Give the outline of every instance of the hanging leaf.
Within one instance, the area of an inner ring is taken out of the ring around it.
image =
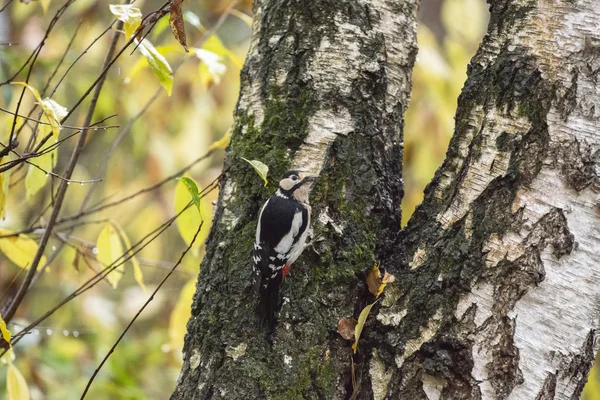
[[[184,286],[179,295],[179,297],[171,314],[170,318],[168,331],[171,348],[181,350],[183,347],[184,341],[184,337],[186,333],[186,324],[191,315],[191,309],[193,297],[196,286],[196,279],[192,279]]]
[[[140,25],[142,21],[142,14],[139,8],[132,5],[118,5],[110,4],[109,7],[112,14],[118,17],[118,19],[124,23],[124,29],[127,40],[132,36]]]
[[[107,267],[109,266],[114,267],[113,263],[123,255],[123,248],[118,234],[111,223],[107,223],[101,231],[97,239],[96,246],[98,252],[96,258]],[[120,265],[112,270],[106,277],[106,278],[113,288],[116,288],[124,273],[124,266],[119,260]]]
[[[30,160],[36,165],[29,165],[25,181],[25,185],[27,196],[28,198],[34,196],[40,189],[44,187],[47,181],[48,175],[49,172],[53,171],[57,160],[57,152],[58,148]],[[47,146],[41,150],[42,151],[47,148]]]
[[[0,251],[6,255],[14,264],[21,268],[28,268],[31,264],[39,245],[33,240],[21,233],[20,235],[0,238]],[[0,236],[11,235],[14,233],[5,229],[0,229]],[[46,264],[46,259],[43,255],[40,260],[39,265],[43,265]]]
[[[358,343],[359,340],[367,318],[370,311],[373,306],[377,301],[373,303],[368,305],[361,311],[357,324],[355,328],[355,340],[352,346],[352,349],[356,355]]]
[[[10,345],[11,341],[11,334],[7,327],[6,323],[3,319],[1,313],[0,315],[0,333],[2,338]]]
[[[45,14],[46,14],[49,8],[50,4],[50,0],[40,0],[40,4],[42,7],[44,15]]]
[[[164,56],[159,53],[149,40],[143,39],[141,43],[136,38],[135,42],[139,45],[139,50],[146,59],[151,69],[167,92],[169,96],[171,95],[173,80],[173,73],[171,68]]]
[[[200,198],[199,191],[197,185],[191,178],[187,177],[183,177],[177,178],[177,180],[183,183],[191,196],[192,201],[196,207],[199,213],[200,211],[201,213],[200,206]]]
[[[188,49],[186,43],[186,35],[184,27],[184,22],[182,12],[182,4],[183,0],[172,0],[170,8],[170,14],[169,23],[171,27],[173,34],[175,38],[184,48],[187,53]]]
[[[11,170],[0,173],[0,220],[4,220],[6,213],[6,200],[8,195],[9,187],[10,176]],[[2,158],[0,158],[0,163],[2,162]]]
[[[39,92],[33,87],[25,82],[11,82],[11,84],[23,86],[29,90],[33,95],[36,101],[41,107],[44,115],[51,127],[54,138],[56,141],[60,133],[61,127],[60,121],[68,114],[68,110],[50,98],[41,99]]]
[[[240,70],[243,66],[241,60],[231,51],[225,47],[217,35],[213,34],[205,41],[201,48],[216,54],[222,57],[226,57],[236,65]]]
[[[29,392],[26,381],[18,369],[11,363],[9,363],[7,373],[7,379],[6,383],[7,387],[7,400],[29,400],[30,398]]]
[[[243,157],[240,157],[247,162],[254,168],[258,175],[262,178],[264,182],[264,186],[268,185],[267,175],[269,170],[268,166],[257,160],[249,160]]]
[[[196,14],[191,11],[186,11],[183,13],[184,19],[184,20],[199,30],[203,32],[205,31],[205,28],[203,27],[197,14]]]
[[[189,208],[182,213],[177,219],[177,226],[181,236],[184,240],[186,244],[190,244],[197,230],[200,223],[204,220],[202,228],[192,248],[198,249],[204,242],[208,234],[210,227],[210,219],[211,211],[209,203],[200,199],[199,211]],[[179,214],[192,200],[192,194],[182,179],[179,179],[175,189],[175,212]]]
[[[54,139],[58,141],[58,137],[62,128],[60,122],[68,114],[68,110],[50,98],[46,98],[40,102],[44,113],[48,119],[51,126]]]
[[[199,68],[200,81],[204,87],[208,86],[213,83],[219,84],[222,76],[223,76],[227,69],[226,65],[224,63],[224,57],[205,49],[199,48],[194,48],[193,51],[197,58],[201,61]]]
[[[131,261],[133,269],[134,278],[144,292],[147,292],[147,288],[145,286],[143,277],[143,273],[140,267],[139,262],[135,256],[132,256],[129,260]],[[122,240],[124,243],[126,248],[129,249],[128,254],[132,254],[133,252],[132,248],[131,243],[127,235],[120,225],[113,222],[114,227],[116,228],[120,235]]]
[[[210,146],[208,150],[221,149],[225,149],[229,143],[230,141],[230,130],[228,130],[222,138],[210,145]]]

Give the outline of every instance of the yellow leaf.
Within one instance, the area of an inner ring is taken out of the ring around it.
[[[193,297],[196,286],[196,280],[195,278],[186,283],[186,284],[181,291],[179,297],[170,317],[169,326],[169,331],[168,331],[171,348],[181,350],[183,346],[185,333],[187,332],[186,325],[191,315],[191,309]]]
[[[145,293],[147,290],[144,283],[143,274],[138,261],[136,257],[132,256],[130,259],[133,268],[134,278],[140,286]],[[112,222],[118,231],[127,249],[131,249],[131,243],[128,237],[122,227],[116,223]],[[129,255],[133,251],[128,251]]]
[[[186,244],[190,244],[202,220],[204,220],[201,232],[199,234],[193,247],[196,249],[202,246],[209,232],[211,215],[210,205],[202,199],[200,199],[200,212],[192,207],[183,212],[177,219],[177,225],[181,236],[184,240]],[[192,200],[192,196],[187,187],[182,180],[178,180],[175,190],[175,212],[178,213],[186,207]]]
[[[0,316],[0,332],[2,337],[6,342],[10,344],[11,340],[11,334],[9,330],[8,331],[7,326],[4,320],[3,319],[1,313]]]
[[[165,58],[153,45],[148,39],[144,39],[140,43],[136,38],[135,43],[139,45],[139,50],[146,59],[151,69],[167,92],[169,96],[171,95],[173,80],[173,72],[168,62]]]
[[[11,363],[10,363],[8,367],[7,376],[7,400],[29,400],[30,397],[26,381],[18,369]]]
[[[368,273],[366,281],[368,288],[371,293],[377,297],[379,297],[385,288],[387,284],[395,281],[395,277],[387,272],[387,270],[383,269],[384,273],[382,277],[382,275],[379,267],[376,263]]]
[[[366,306],[361,312],[359,316],[358,322],[355,328],[354,335],[355,333],[355,341],[352,346],[352,349],[356,355],[358,343],[359,340],[367,318],[370,311],[373,306],[377,301],[375,301],[375,302]]]
[[[200,78],[203,86],[207,86],[213,82],[219,84],[224,73],[226,72],[227,68],[223,61],[223,56],[202,48],[195,48],[191,50],[201,62],[199,68]]]
[[[35,166],[30,164],[26,175],[25,182],[26,193],[28,198],[34,196],[39,190],[45,186],[48,177],[47,173],[52,171],[56,164],[57,152],[57,148],[38,157],[31,159],[31,162],[35,164]]]
[[[130,39],[135,32],[138,27],[141,23],[142,19],[142,14],[139,8],[132,5],[118,5],[111,4],[109,7],[112,14],[118,17],[118,20],[124,22],[124,27],[126,38]]]
[[[264,186],[268,185],[267,175],[269,170],[268,166],[257,160],[249,160],[243,157],[240,157],[244,160],[250,164],[261,178],[262,178],[264,182]]]
[[[6,214],[6,208],[5,210],[7,195],[8,197],[9,183],[11,170],[0,173],[0,220],[3,220]],[[0,159],[0,163],[3,161]]]
[[[113,263],[123,255],[123,248],[118,234],[111,223],[107,223],[100,233],[97,239],[96,245],[98,252],[96,258],[106,266],[114,267]],[[122,277],[124,270],[124,265],[119,261],[117,262],[122,264],[111,271],[106,277],[109,283],[115,288]]]
[[[228,130],[222,138],[210,145],[210,146],[208,150],[221,149],[225,149],[229,143],[230,139],[230,130]]]
[[[49,8],[50,4],[50,0],[40,0],[40,3],[42,7],[44,15],[45,14],[46,14]]]
[[[217,35],[213,34],[206,40],[202,46],[202,50],[203,49],[216,54],[219,56],[229,58],[240,70],[243,65],[241,61],[234,53],[225,47]]]
[[[33,95],[36,101],[42,108],[43,113],[52,128],[53,137],[57,140],[61,127],[60,122],[68,113],[67,109],[59,104],[55,101],[49,98],[44,99],[42,100],[38,91],[33,87],[25,82],[11,82],[11,84],[20,85],[28,89]]]
[[[23,234],[19,234],[21,235],[8,237],[0,238],[0,250],[16,265],[21,268],[28,268],[31,264],[39,245],[33,240]],[[10,235],[14,232],[4,229],[0,229],[0,236]],[[45,256],[42,256],[38,265],[43,265],[47,262]]]

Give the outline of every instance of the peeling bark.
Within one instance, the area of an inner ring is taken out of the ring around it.
[[[345,399],[352,393],[349,344],[336,333],[338,319],[358,314],[369,300],[363,274],[377,259],[397,277],[374,307],[363,331],[355,364],[359,399],[574,399],[579,397],[598,347],[600,263],[600,120],[595,109],[600,100],[600,29],[600,11],[595,0],[491,0],[489,31],[472,62],[456,114],[456,129],[444,163],[426,190],[424,201],[405,229],[400,232],[402,114],[409,99],[411,69],[415,54],[415,17],[417,0],[349,0],[312,2],[264,0],[256,2],[253,42],[242,75],[242,89],[219,198],[195,296],[184,349],[184,365],[172,399]],[[256,329],[255,300],[250,287],[250,255],[258,207],[275,188],[277,177],[292,165],[320,176],[311,194],[316,242],[296,263],[282,290],[284,299],[277,330],[271,339]],[[265,190],[242,157],[258,159],[271,166],[272,183]]]
[[[453,399],[578,399],[598,348],[598,289],[600,282],[600,215],[598,211],[600,182],[600,122],[596,111],[600,90],[597,79],[600,68],[600,33],[597,28],[600,12],[596,1],[506,1],[491,1],[491,20],[487,35],[469,67],[469,76],[459,102],[454,135],[445,161],[426,191],[426,198],[398,240],[398,254],[387,262],[395,270],[404,290],[395,306],[405,310],[402,322],[392,329],[379,318],[367,332],[375,343],[387,343],[387,352],[379,347],[380,358],[396,368],[387,397]],[[432,377],[447,384],[441,390],[431,392]],[[433,336],[422,328],[434,324],[440,326]],[[410,343],[418,343],[428,339],[416,350]]]

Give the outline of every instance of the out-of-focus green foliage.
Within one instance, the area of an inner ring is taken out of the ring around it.
[[[209,187],[219,174],[239,88],[239,71],[250,41],[251,1],[240,1],[231,12],[229,0],[199,0],[183,2],[187,40],[190,51],[186,53],[170,32],[169,14],[159,20],[151,33],[140,42],[132,44],[109,71],[91,123],[116,115],[89,130],[87,141],[76,167],[59,218],[78,213],[90,189],[94,187],[84,209],[119,200],[174,175],[165,185],[119,205],[58,226],[58,235],[52,235],[39,269],[50,259],[50,263],[27,295],[15,318],[7,326],[14,338],[24,326],[36,319],[117,258],[130,258],[104,280],[64,306],[19,341],[0,363],[0,399],[24,387],[33,399],[79,399],[87,381],[112,344],[186,248],[202,219],[203,227],[193,249],[129,331],[94,382],[87,399],[168,399],[181,366],[183,339],[212,212],[212,203],[218,197],[215,189],[197,201],[198,209],[192,206],[135,257],[127,249],[174,216],[192,200],[189,190],[175,179],[176,172],[212,149],[212,156],[194,165],[187,173],[200,189]],[[126,23],[117,43],[118,51],[134,33],[143,16],[159,8],[164,2],[148,0],[124,7],[116,2],[74,1],[48,37],[29,80],[19,113],[48,124],[39,126],[38,138],[53,134],[41,150],[55,146],[56,139],[66,140],[57,148],[31,161],[42,169],[27,164],[0,174],[0,236],[47,223],[59,180],[66,167],[79,134],[66,126],[82,126],[89,102],[89,96],[61,128],[60,121],[98,77],[114,29],[98,39],[96,43],[86,49],[117,17]],[[0,42],[11,41],[11,46],[0,44],[0,83],[16,72],[43,38],[46,28],[64,1],[13,2],[0,17],[0,24],[10,22],[9,38],[0,37]],[[42,229],[0,240],[0,303],[13,296],[37,247]],[[15,111],[23,85],[0,86],[0,108]],[[36,123],[17,117],[16,127],[26,124],[19,136],[18,152],[22,154]],[[13,115],[0,111],[0,141],[6,144],[13,122]],[[51,92],[73,62],[83,54],[56,90]],[[46,91],[42,89],[65,53],[64,58]],[[0,165],[16,158],[13,153],[0,161]],[[13,81],[25,81],[26,70]],[[214,27],[226,11],[231,13]]]

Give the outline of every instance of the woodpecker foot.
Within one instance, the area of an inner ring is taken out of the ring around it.
[[[284,281],[287,274],[289,273],[291,264],[287,264],[283,267],[282,272],[282,282]]]

